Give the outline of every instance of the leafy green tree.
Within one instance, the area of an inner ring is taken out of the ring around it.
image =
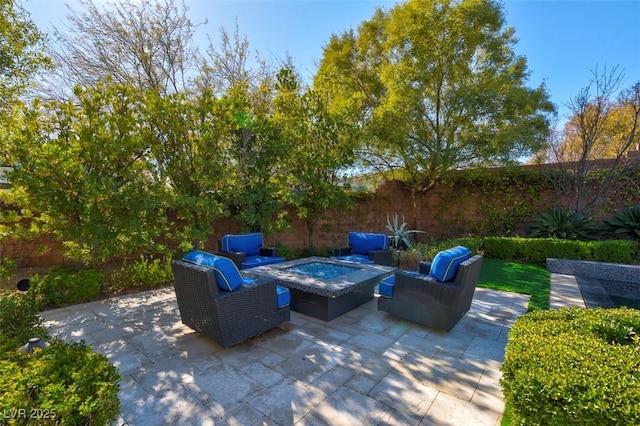
[[[330,111],[327,106],[326,96],[320,92],[309,89],[302,89],[293,71],[284,68],[278,75],[278,92],[275,101],[274,121],[278,127],[282,140],[288,148],[288,155],[284,158],[291,188],[290,199],[300,218],[305,220],[307,226],[309,248],[314,246],[314,232],[319,219],[328,209],[341,209],[350,205],[349,189],[340,183],[341,174],[354,163],[359,131],[350,119],[336,111]]]
[[[36,231],[53,234],[62,242],[67,255],[95,267],[112,258],[147,251],[158,253],[165,249],[157,240],[166,225],[166,203],[161,195],[164,189],[150,173],[146,156],[148,145],[140,124],[141,111],[135,89],[127,87],[99,85],[92,89],[75,88],[75,100],[42,102],[36,100],[32,106],[24,110],[23,126],[7,140],[8,153],[19,165],[10,175],[12,191],[18,205],[32,216],[32,228]]]
[[[362,23],[357,32],[349,31],[333,36],[326,47],[313,86],[331,93],[331,108],[352,109],[352,118],[366,131],[365,164],[384,172],[400,172],[392,176],[403,178],[414,194],[431,189],[454,169],[491,164],[505,164],[538,150],[544,142],[548,129],[548,113],[554,112],[544,86],[532,89],[525,86],[529,75],[525,58],[516,55],[514,29],[505,27],[504,11],[496,0],[409,0],[387,11],[377,10],[371,19]]]
[[[33,83],[33,79],[37,72],[50,65],[49,59],[43,52],[45,37],[28,17],[26,11],[13,0],[0,0],[0,108],[4,111],[8,104],[22,94]]]
[[[197,96],[189,96],[183,93],[164,96],[157,92],[147,92],[143,120],[146,124],[145,140],[149,142],[149,155],[154,166],[154,171],[158,181],[165,183],[170,190],[170,205],[175,217],[170,235],[171,239],[179,242],[186,249],[199,246],[201,240],[206,240],[207,234],[211,232],[214,218],[222,216],[228,201],[232,170],[229,154],[231,143],[231,127],[227,117],[228,111],[225,103],[215,97],[211,91],[206,91]]]
[[[263,98],[255,91],[272,91],[272,87],[264,85],[260,88],[251,88],[244,84],[236,83],[223,98],[228,106],[228,112],[232,126],[230,155],[233,168],[233,179],[230,188],[230,213],[232,217],[251,231],[271,233],[283,228],[286,224],[287,211],[285,209],[287,182],[283,159],[288,153],[288,146],[280,137],[271,117],[271,106],[260,102],[256,103],[255,98]]]
[[[34,83],[34,79],[38,72],[43,70],[50,66],[50,59],[43,53],[45,37],[28,17],[27,12],[14,0],[0,0],[0,138],[0,142],[6,138],[10,126],[17,125],[16,119],[20,117],[16,112],[16,108],[20,108],[20,98]],[[12,163],[6,152],[4,143],[0,143],[0,165]]]

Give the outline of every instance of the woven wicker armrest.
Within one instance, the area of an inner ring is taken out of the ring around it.
[[[290,319],[290,307],[277,308],[276,281],[269,279],[261,279],[232,291],[220,291],[217,285],[214,270],[175,259],[171,264],[175,276],[174,285],[182,322],[196,331],[226,347],[236,344],[263,332]]]
[[[391,250],[374,250],[369,252],[369,259],[373,261],[376,264],[386,266],[392,266],[393,262],[393,254]]]
[[[263,256],[272,257],[277,257],[279,256],[278,249],[275,247],[261,247],[259,250],[259,254]]]
[[[428,275],[430,272],[431,266],[431,262],[429,261],[423,261],[419,262],[419,268],[418,270],[420,274]]]
[[[244,252],[227,252],[222,251],[214,253],[217,254],[215,255],[226,257],[232,260],[239,270],[240,269],[242,268],[242,264],[245,262],[246,258],[246,253]]]
[[[344,247],[340,247],[331,249],[331,252],[333,256],[344,256],[352,254],[352,249],[349,245]]]
[[[398,295],[405,295],[409,294],[417,299],[421,299],[427,297],[435,299],[444,304],[453,303],[460,292],[461,286],[450,282],[446,282],[438,281],[427,275],[418,274],[401,271],[397,271],[396,274],[395,288],[394,292]]]

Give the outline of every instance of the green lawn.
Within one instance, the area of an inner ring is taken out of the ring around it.
[[[478,284],[478,287],[507,291],[531,295],[529,306],[529,310],[540,309],[549,309],[550,289],[550,272],[543,266],[519,262],[484,258],[482,267]]]

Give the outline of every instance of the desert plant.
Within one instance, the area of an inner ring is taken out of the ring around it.
[[[387,229],[391,232],[390,239],[391,246],[399,250],[406,249],[413,249],[414,246],[413,241],[413,235],[417,233],[425,233],[422,231],[408,229],[408,225],[405,221],[404,216],[403,216],[401,225],[399,221],[398,214],[395,212],[392,222],[387,214]]]
[[[614,213],[611,218],[603,219],[603,223],[606,230],[613,232],[616,236],[622,239],[635,240],[640,240],[640,205],[630,206],[626,207],[620,212]]]
[[[572,239],[586,239],[594,227],[594,222],[590,217],[578,212],[571,210],[566,210],[555,207],[548,211],[540,213],[529,226],[530,237],[543,238]]]

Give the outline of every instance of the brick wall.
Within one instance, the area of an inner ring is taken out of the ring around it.
[[[408,223],[410,228],[424,231],[417,239],[458,237],[459,236],[500,234],[525,235],[526,225],[535,213],[545,210],[558,202],[557,197],[551,192],[529,199],[526,194],[520,194],[516,201],[500,194],[492,199],[488,199],[479,186],[439,186],[424,194],[419,194],[414,202],[409,191],[399,183],[388,182],[381,185],[373,195],[365,196],[346,211],[327,211],[316,226],[312,244],[319,249],[345,245],[347,232],[353,230],[388,233],[386,227],[387,219],[396,213]],[[62,255],[60,243],[51,238],[44,238],[34,242],[23,242],[10,240],[0,241],[0,256],[7,256],[18,261],[21,266],[58,265],[71,262]],[[265,236],[265,244],[272,245],[279,243],[297,248],[308,247],[308,234],[305,222],[296,217],[295,212],[289,211],[291,229],[278,234]],[[214,223],[214,232],[205,243],[204,248],[210,251],[217,250],[217,240],[227,233],[243,233],[242,227],[231,219],[221,219]],[[520,222],[506,220],[517,207],[532,213]],[[492,212],[491,216],[485,216],[488,209]],[[616,207],[621,208],[622,204],[619,200]],[[639,193],[635,203],[640,203]],[[505,223],[500,222],[505,217]]]

